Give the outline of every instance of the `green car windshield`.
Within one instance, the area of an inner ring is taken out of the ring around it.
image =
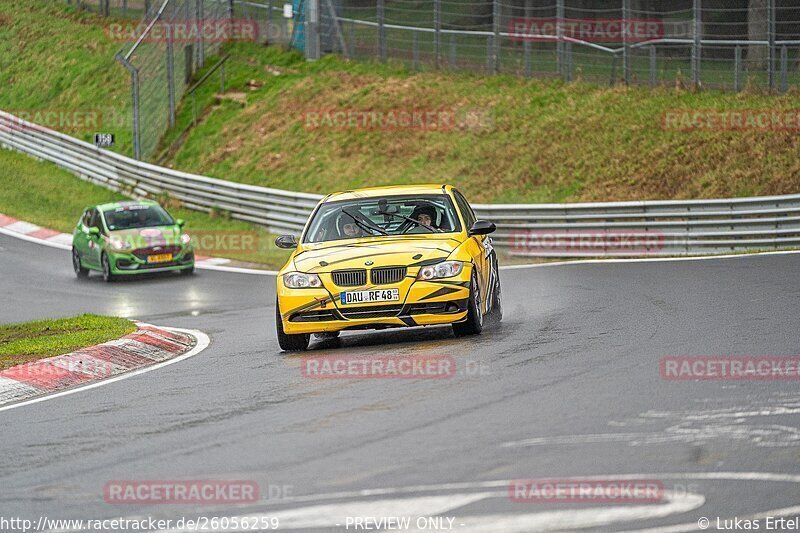
[[[372,197],[323,203],[315,214],[304,237],[303,242],[315,243],[374,236],[396,236],[405,235],[460,232],[461,225],[450,197],[445,194],[433,195]]]
[[[164,209],[156,205],[131,205],[114,208],[103,212],[109,231],[114,231],[141,228],[174,225],[175,221]]]

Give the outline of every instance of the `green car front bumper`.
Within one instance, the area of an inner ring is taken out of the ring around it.
[[[195,258],[193,249],[190,247],[183,247],[179,251],[175,251],[171,260],[165,261],[149,262],[148,257],[152,254],[142,253],[137,250],[131,252],[107,251],[111,273],[115,275],[131,275],[162,272],[192,270],[195,265]]]

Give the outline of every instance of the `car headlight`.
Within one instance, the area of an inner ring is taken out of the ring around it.
[[[287,274],[283,276],[285,287],[296,289],[303,288],[322,288],[322,283],[318,275],[314,274],[309,274],[296,272]]]
[[[460,274],[463,268],[463,262],[457,261],[445,261],[429,266],[422,267],[419,271],[417,279],[422,280],[427,280],[452,277]]]
[[[109,243],[112,249],[119,251],[129,250],[133,249],[133,245],[129,242],[118,239],[110,239]]]
[[[191,242],[191,238],[190,235],[184,233],[184,234],[181,235],[180,240],[182,244],[186,245],[190,243]]]

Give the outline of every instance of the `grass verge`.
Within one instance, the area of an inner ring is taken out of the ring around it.
[[[80,316],[60,319],[52,319],[9,325],[0,326],[0,371],[15,365],[28,363],[42,358],[64,354],[122,337],[136,330],[136,326],[130,320],[119,318],[85,314]]]

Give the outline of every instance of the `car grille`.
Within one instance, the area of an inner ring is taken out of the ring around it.
[[[394,317],[400,313],[403,307],[402,305],[380,305],[380,306],[345,308],[340,308],[339,311],[345,318],[352,319],[377,318]]]
[[[171,254],[174,256],[180,253],[182,249],[181,246],[175,245],[167,245],[163,246],[158,246],[142,248],[137,249],[132,252],[138,259],[146,261],[149,255]]]
[[[406,275],[407,269],[406,267],[388,267],[384,268],[380,268],[372,269],[371,274],[371,282],[376,285],[390,284],[397,283],[404,279]]]
[[[333,281],[337,286],[348,287],[366,285],[366,269],[358,269],[354,270],[340,270],[331,272]]]

